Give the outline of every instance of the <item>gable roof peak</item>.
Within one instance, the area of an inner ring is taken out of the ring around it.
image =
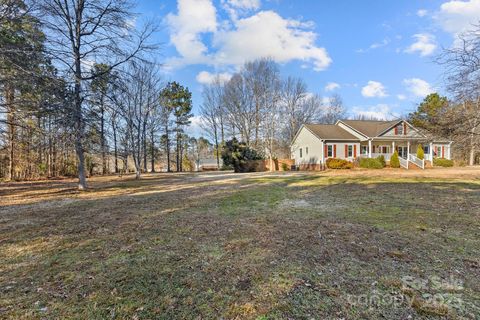
[[[395,120],[341,120],[342,123],[346,125],[360,133],[369,138],[377,137],[388,129],[403,121],[405,121],[401,119]]]

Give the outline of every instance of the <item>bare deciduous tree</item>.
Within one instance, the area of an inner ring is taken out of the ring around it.
[[[452,94],[455,101],[443,118],[441,128],[452,136],[461,144],[468,145],[469,153],[468,161],[470,165],[474,165],[477,152],[480,147],[480,71],[480,25],[475,25],[472,30],[460,35],[455,46],[444,49],[441,55],[437,58],[437,62],[445,67],[446,80],[448,89]]]
[[[323,106],[322,115],[320,121],[327,124],[334,124],[338,120],[344,118],[346,115],[346,110],[343,104],[343,101],[340,95],[335,94],[328,99],[328,104]]]
[[[134,29],[132,23],[135,17],[132,11],[132,4],[126,0],[41,0],[39,5],[48,36],[48,53],[56,61],[62,65],[66,78],[73,82],[73,91],[74,103],[71,112],[72,118],[72,124],[75,130],[75,146],[78,162],[79,189],[87,188],[85,176],[85,162],[84,149],[85,127],[84,104],[87,87],[85,82],[101,75],[89,73],[92,63],[104,63],[110,67],[103,71],[108,72],[122,64],[136,57],[142,52],[154,48],[146,42],[154,29],[152,25],[147,23],[139,33]]]
[[[224,141],[224,122],[225,112],[223,104],[224,104],[224,85],[218,76],[217,76],[213,83],[208,85],[204,86],[202,96],[203,94],[203,102],[200,108],[200,114],[202,118],[202,122],[201,125],[205,132],[213,139],[215,148],[215,154],[217,162],[217,166],[220,167],[220,145],[223,145]]]

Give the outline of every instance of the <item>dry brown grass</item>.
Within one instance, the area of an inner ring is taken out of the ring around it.
[[[91,188],[88,192],[76,192],[74,180],[2,184],[0,190],[0,318],[126,318],[194,319],[227,318],[231,319],[370,318],[433,318],[448,315],[474,319],[479,314],[480,242],[480,173],[476,168],[417,170],[330,171],[319,173],[261,173],[244,175],[225,173],[191,174],[152,174],[137,181],[130,177],[95,177],[89,181]],[[396,293],[422,300],[382,305],[352,303],[351,297],[371,296],[392,297]],[[451,299],[445,304],[431,304],[425,295],[438,295]],[[414,286],[405,286],[405,276],[417,281]],[[435,286],[436,277],[450,282],[442,286]],[[460,296],[462,305],[449,301]]]

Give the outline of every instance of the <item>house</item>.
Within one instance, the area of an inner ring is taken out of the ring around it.
[[[431,140],[420,130],[404,120],[383,121],[363,120],[339,120],[334,124],[303,124],[291,142],[291,156],[295,161],[295,165],[302,170],[321,170],[327,158],[339,158],[351,161],[360,157],[374,158],[383,155],[388,163],[393,152],[397,150],[400,160],[401,166],[407,169],[413,165],[423,168],[433,161],[434,157],[451,159],[451,142],[439,139]],[[425,155],[424,160],[417,159],[416,154],[418,145],[423,146]]]

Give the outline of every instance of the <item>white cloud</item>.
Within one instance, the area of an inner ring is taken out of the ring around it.
[[[212,84],[217,78],[221,83],[227,82],[231,79],[232,75],[233,74],[227,73],[223,73],[213,74],[207,71],[201,71],[201,72],[197,74],[196,79],[200,84],[204,84],[205,85]]]
[[[471,29],[473,24],[478,24],[480,17],[480,0],[475,0],[463,1],[454,0],[443,3],[440,7],[440,11],[436,13],[435,18],[445,31],[449,32],[455,36],[469,29]]]
[[[422,17],[426,16],[428,13],[429,12],[425,9],[420,9],[416,12],[417,16]]]
[[[330,82],[325,86],[324,90],[328,92],[331,91],[333,91],[340,88],[341,87],[340,84],[334,82]]]
[[[429,94],[434,92],[434,91],[430,84],[424,80],[417,78],[411,78],[409,79],[405,79],[404,78],[403,83],[407,90],[414,95],[414,96],[423,98]]]
[[[331,104],[331,98],[329,97],[322,97],[322,104],[327,106]]]
[[[427,56],[433,53],[437,47],[437,45],[435,41],[435,36],[427,33],[419,33],[421,34],[417,34],[413,35],[413,38],[417,40],[405,50],[405,52],[410,53],[412,53],[419,52],[421,56]]]
[[[260,6],[260,0],[227,0],[223,2],[233,7],[239,8],[242,9],[251,9],[255,10],[259,8]]]
[[[317,72],[326,69],[332,61],[325,48],[316,45],[317,35],[312,29],[313,23],[284,18],[273,11],[261,11],[247,17],[239,19],[230,17],[229,21],[218,24],[216,18],[216,11],[211,0],[198,0],[198,4],[193,0],[179,0],[178,13],[168,15],[167,20],[170,30],[171,43],[176,47],[179,56],[166,61],[170,66],[175,67],[191,64],[206,64],[214,66],[241,65],[246,61],[265,57],[269,57],[280,63],[285,63],[296,60],[309,65]],[[201,39],[204,32],[212,36],[209,46]],[[256,3],[249,1],[235,1],[247,5]]]
[[[279,63],[284,63],[294,60],[309,62],[313,65],[314,70],[319,71],[326,69],[331,64],[331,59],[325,49],[315,45],[316,35],[315,33],[305,28],[304,24],[297,20],[289,20],[283,18],[273,11],[262,11],[250,17],[236,21],[235,25],[236,29],[218,32],[213,43],[221,49],[215,54],[215,62],[222,64],[233,64],[238,65],[248,60],[252,60],[263,57],[270,57]]]
[[[397,113],[393,113],[390,108],[387,104],[378,104],[378,105],[367,107],[354,107],[352,108],[352,112],[357,116],[361,116],[367,118],[372,118],[386,120],[388,120],[399,117]]]
[[[369,97],[367,98],[376,97],[384,97],[388,96],[386,92],[386,90],[382,83],[375,81],[368,81],[367,85],[362,88],[361,92],[364,97]]]
[[[188,135],[192,136],[197,138],[205,135],[205,131],[202,127],[202,117],[198,115],[191,117],[190,120],[191,122],[189,126],[186,126],[185,130]]]
[[[405,101],[407,97],[405,96],[407,95],[402,94],[398,94],[397,97],[397,99],[403,101],[404,99]]]
[[[205,61],[205,55],[208,51],[207,46],[202,42],[201,33],[215,32],[217,30],[216,9],[210,0],[179,0],[177,4],[178,14],[168,14],[166,20],[170,30],[170,40],[178,52],[186,63],[201,63]]]
[[[229,13],[230,19],[234,21],[238,20],[238,16],[243,16],[252,11],[257,11],[260,7],[260,0],[222,0],[221,3],[224,9]]]
[[[387,46],[391,41],[389,38],[385,38],[380,42],[376,42],[372,44],[366,49],[359,49],[355,51],[359,53],[364,53],[369,51],[372,50]]]

